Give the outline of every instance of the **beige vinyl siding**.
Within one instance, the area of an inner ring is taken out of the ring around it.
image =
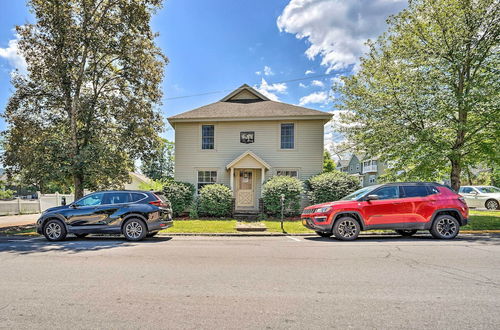
[[[272,168],[266,172],[266,179],[276,174],[276,168],[292,168],[298,170],[300,179],[304,180],[322,171],[324,130],[324,120],[306,120],[286,121],[268,120],[270,121],[214,122],[209,123],[215,125],[215,150],[201,150],[201,123],[175,123],[175,179],[196,184],[197,178],[197,169],[210,169],[218,171],[218,182],[229,186],[230,182],[229,173],[225,166],[249,149],[269,164]],[[280,123],[295,123],[295,148],[291,150],[280,150]],[[250,144],[240,143],[240,135],[241,131],[255,131],[255,142]],[[260,171],[257,171],[257,178],[260,183]],[[257,184],[259,190],[261,184]]]

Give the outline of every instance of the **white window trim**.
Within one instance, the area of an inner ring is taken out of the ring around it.
[[[298,136],[298,131],[297,126],[298,128],[298,123],[295,121],[283,121],[278,123],[277,145],[278,149],[277,150],[282,152],[297,151],[298,149],[297,142],[299,141]],[[293,124],[294,140],[294,148],[288,149],[282,149],[281,146],[281,125],[283,124]]]
[[[296,171],[297,173],[297,178],[300,179],[300,168],[275,168],[274,175],[278,176],[278,171]]]
[[[203,152],[212,152],[217,151],[217,126],[215,123],[209,122],[199,124],[198,135],[198,149]],[[214,127],[214,148],[212,149],[204,149],[202,148],[203,142],[203,126],[207,126],[208,125],[213,125]]]
[[[199,185],[198,176],[198,172],[201,171],[212,171],[216,172],[216,182],[213,183],[216,184],[220,183],[220,173],[219,168],[195,168],[195,173],[194,173],[196,180],[195,186],[196,190],[196,194],[199,194],[198,183]]]

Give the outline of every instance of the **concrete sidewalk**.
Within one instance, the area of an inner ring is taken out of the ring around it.
[[[0,228],[16,226],[30,225],[34,225],[37,219],[39,218],[40,214],[27,214],[23,215],[18,215],[0,216]]]

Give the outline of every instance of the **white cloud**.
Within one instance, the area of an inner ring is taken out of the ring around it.
[[[333,84],[344,85],[344,83],[340,77],[341,76],[338,76],[334,77],[330,79]]]
[[[324,87],[325,86],[323,82],[318,80],[313,80],[311,83],[312,86],[320,87]]]
[[[268,84],[266,80],[263,77],[261,80],[261,84],[253,87],[258,90],[261,93],[270,99],[274,101],[279,101],[279,97],[275,94],[286,94],[287,90],[287,86],[286,83],[282,83]]]
[[[304,83],[299,83],[299,86],[303,88],[307,88],[307,85],[303,84]]]
[[[4,48],[0,48],[0,58],[6,59],[13,68],[18,69],[22,73],[27,73],[27,64],[24,58],[20,53],[18,46],[18,36],[16,36],[16,39],[13,39],[8,42],[8,47]]]
[[[323,104],[328,103],[328,95],[326,92],[322,91],[320,92],[314,92],[310,94],[300,98],[299,105],[303,106],[309,104]]]
[[[333,70],[343,69],[351,65],[358,65],[359,57],[367,50],[364,44],[368,38],[374,39],[387,29],[385,18],[400,11],[407,5],[407,0],[291,0],[277,20],[278,29],[293,34],[299,39],[305,38],[311,44],[305,53],[311,60],[318,56],[322,57],[321,64],[327,68],[327,74]]]
[[[306,70],[305,73],[305,75],[313,74],[316,72],[312,70]]]
[[[274,73],[271,68],[272,67],[266,66],[264,66],[263,70],[254,72],[258,75],[260,75],[264,74],[265,76],[269,76],[274,75]]]

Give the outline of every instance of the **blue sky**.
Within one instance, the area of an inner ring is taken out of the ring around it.
[[[396,13],[406,6],[406,0],[261,0],[245,1],[223,0],[168,0],[153,19],[152,24],[154,30],[161,33],[156,42],[170,59],[165,71],[165,79],[163,84],[164,100],[161,110],[166,117],[217,101],[230,92],[169,100],[169,98],[215,91],[232,90],[245,83],[255,87],[268,96],[283,102],[302,105],[311,108],[326,111],[333,111],[329,90],[333,79],[338,79],[339,75],[352,73],[365,49],[363,45],[368,38],[375,38],[386,29],[385,20],[388,15]],[[16,38],[13,26],[35,21],[22,0],[1,1],[0,16],[0,108],[2,112],[12,90],[10,83],[10,72],[16,67],[23,69],[22,59],[16,51]],[[328,125],[325,131],[325,145],[329,145],[339,138]],[[294,82],[279,83],[290,79],[305,78],[324,74],[331,76]],[[173,138],[172,129],[166,133],[167,138]],[[5,129],[5,123],[1,119],[0,129]]]

